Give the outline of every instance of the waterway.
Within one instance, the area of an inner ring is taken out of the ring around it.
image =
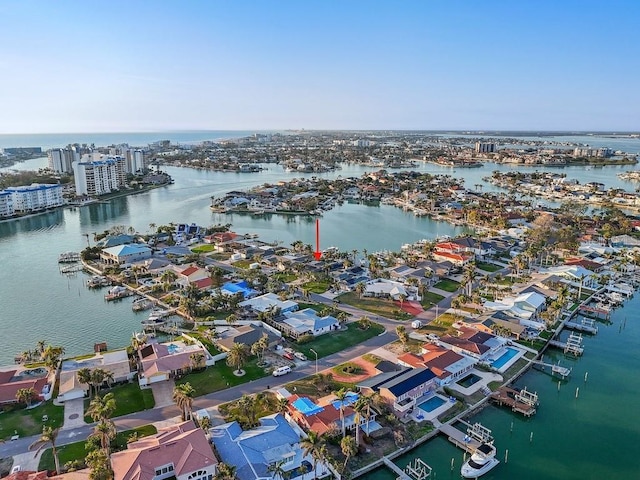
[[[571,378],[558,389],[557,379],[536,370],[529,371],[516,384],[539,394],[540,406],[536,415],[528,419],[499,407],[489,406],[473,417],[471,423],[478,422],[492,430],[501,464],[482,478],[489,480],[516,478],[520,480],[561,479],[625,479],[638,478],[637,457],[640,453],[640,419],[634,406],[640,392],[638,343],[640,339],[640,297],[636,296],[624,307],[614,312],[611,325],[598,324],[600,332],[595,336],[584,336],[585,353],[581,358],[565,357],[559,350],[551,349],[544,358],[573,368]],[[458,478],[464,453],[448,442],[444,436],[439,436],[395,461],[402,468],[415,457],[419,457],[433,467],[436,479]],[[366,479],[383,480],[396,479],[388,470],[380,469],[368,475]],[[503,462],[508,449],[508,463]],[[452,458],[454,462],[453,473],[450,468]]]
[[[104,290],[92,291],[85,288],[85,274],[69,277],[59,273],[57,254],[66,251],[80,251],[94,235],[115,225],[133,226],[140,232],[149,231],[149,223],[193,222],[203,225],[232,222],[235,230],[244,233],[258,233],[263,239],[288,244],[297,239],[313,244],[315,232],[314,222],[306,218],[266,217],[212,214],[208,207],[212,196],[262,183],[302,176],[296,173],[286,173],[277,165],[266,165],[268,170],[252,174],[226,173],[177,168],[167,168],[176,184],[141,194],[115,199],[107,203],[57,211],[20,220],[0,223],[0,326],[2,333],[0,364],[12,363],[14,354],[35,346],[38,339],[65,346],[69,354],[87,353],[95,342],[107,341],[110,348],[126,345],[147,314],[131,312],[130,299],[109,303],[103,301]],[[574,368],[571,380],[559,389],[549,376],[535,371],[526,374],[518,384],[540,393],[541,406],[536,417],[525,419],[490,406],[474,418],[494,431],[501,461],[509,448],[509,462],[501,464],[483,479],[518,479],[636,478],[638,474],[636,456],[640,451],[640,421],[634,407],[640,391],[638,341],[640,336],[639,299],[635,298],[624,308],[616,312],[611,326],[600,325],[600,334],[585,339],[585,355],[578,360],[566,359],[556,351],[563,364]],[[417,217],[390,206],[368,206],[346,203],[321,217],[321,249],[334,245],[342,249],[397,250],[403,243],[444,235],[453,235],[461,231],[448,225]],[[463,454],[442,438],[437,438],[397,461],[402,466],[415,456],[419,456],[433,467],[437,478],[458,478]],[[600,168],[578,167],[538,169],[565,173],[581,182],[595,181],[632,190],[634,185],[620,180],[615,175],[634,166]],[[468,188],[480,183],[486,189],[492,188],[480,179],[495,170],[511,170],[515,167],[488,164],[478,169],[453,169],[421,163],[417,170],[463,177]],[[319,175],[328,178],[358,176],[372,168],[345,165],[342,170]],[[387,470],[380,470],[366,477],[376,479],[393,478]],[[47,160],[31,161],[35,168],[45,165]],[[454,469],[449,468],[453,457]]]

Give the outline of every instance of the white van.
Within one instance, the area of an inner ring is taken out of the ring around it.
[[[281,376],[291,372],[291,367],[289,366],[283,366],[278,368],[273,371],[273,376]]]

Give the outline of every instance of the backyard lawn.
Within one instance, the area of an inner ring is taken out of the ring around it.
[[[427,309],[443,300],[445,297],[436,293],[427,291],[424,294],[421,300],[421,304],[423,308]]]
[[[424,327],[420,328],[418,332],[425,334],[432,333],[436,334],[440,336],[448,334],[453,334],[455,330],[452,325],[458,318],[454,315],[447,313],[445,313],[440,315],[435,319]]]
[[[62,425],[64,417],[64,407],[60,406],[55,406],[52,401],[47,401],[36,407],[29,409],[23,409],[8,411],[4,413],[0,414],[0,439],[7,440],[16,433],[21,437],[41,434],[43,425],[58,427]],[[48,416],[47,422],[42,421],[44,415]]]
[[[153,408],[155,404],[154,398],[151,389],[141,389],[137,383],[129,383],[121,385],[117,385],[110,389],[102,389],[99,393],[102,397],[107,393],[113,393],[115,399],[116,405],[112,418],[128,414]],[[90,399],[85,399],[85,413],[89,407]],[[88,424],[94,421],[86,415],[85,420]]]
[[[194,248],[192,250],[193,253],[208,253],[214,251],[216,248],[216,246],[209,244],[204,244],[206,245],[201,245]]]
[[[320,294],[326,292],[330,288],[331,284],[329,280],[316,280],[314,281],[308,282],[302,285],[302,289],[308,289],[312,293]]]
[[[349,292],[343,294],[336,298],[341,302],[372,313],[378,315],[397,320],[407,320],[413,318],[413,316],[406,312],[402,311],[394,301],[387,299],[368,297],[364,297],[360,298],[358,294],[354,292]]]
[[[502,269],[503,267],[500,266],[495,264],[482,262],[478,262],[477,264],[476,262],[476,267],[481,270],[489,272],[494,272]]]
[[[83,461],[87,453],[85,449],[85,441],[80,441],[57,447],[59,460],[61,467],[68,462],[79,461]],[[134,429],[118,432],[115,439],[111,442],[114,451],[124,450],[131,435],[137,432],[138,438],[140,438],[157,433],[157,429],[152,425],[145,425]],[[40,459],[38,467],[38,471],[47,470],[51,471],[55,469],[55,464],[51,448],[47,448],[43,453]]]
[[[450,279],[443,279],[434,285],[434,287],[447,292],[453,292],[457,291],[460,287],[460,283]]]
[[[322,358],[352,346],[363,342],[383,332],[385,328],[379,324],[372,322],[371,326],[365,330],[360,329],[357,323],[351,323],[347,325],[347,330],[328,333],[320,336],[307,343],[301,344],[296,346],[297,350],[302,352],[311,360],[315,360],[315,355],[310,349],[317,351],[318,358]]]
[[[252,380],[264,377],[268,375],[263,368],[257,366],[257,359],[254,358],[242,367],[246,374],[240,377],[233,374],[233,368],[228,366],[224,361],[217,362],[214,366],[211,366],[200,372],[194,372],[187,375],[176,381],[176,384],[190,383],[195,390],[194,397],[200,396],[217,391],[248,382]]]

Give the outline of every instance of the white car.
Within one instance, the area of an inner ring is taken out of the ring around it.
[[[306,361],[307,359],[306,355],[305,355],[301,352],[295,352],[294,355],[296,358],[302,361]]]

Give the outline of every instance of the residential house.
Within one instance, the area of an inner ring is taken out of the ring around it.
[[[122,451],[111,454],[111,464],[114,475],[114,480],[161,480],[172,478],[179,480],[212,480],[216,474],[218,461],[208,441],[204,431],[196,426],[192,420],[158,429],[158,433],[127,444],[127,449]]]
[[[376,392],[392,406],[396,415],[401,417],[411,412],[420,397],[433,393],[437,387],[437,381],[436,374],[427,368],[413,368],[398,372],[384,373],[366,380],[357,385],[364,392],[370,391]]]
[[[382,298],[390,298],[394,300],[398,300],[404,296],[405,299],[411,297],[403,283],[385,279],[379,278],[377,279],[368,281],[365,285],[365,289],[363,296]]]
[[[239,303],[239,306],[243,308],[249,308],[257,312],[266,312],[277,308],[282,313],[298,310],[298,305],[296,302],[289,300],[282,301],[275,293],[267,293],[250,299],[249,299]]]
[[[91,370],[99,368],[111,373],[113,376],[113,382],[122,382],[132,380],[136,372],[131,370],[128,354],[124,349],[111,352],[98,353],[91,357],[78,360],[72,359],[63,361],[61,365],[59,389],[57,400],[61,402],[83,397],[88,393],[90,386],[85,383],[80,382],[77,374],[80,369],[87,368]]]
[[[267,335],[269,347],[274,346],[279,343],[281,337],[273,332],[272,329],[261,326],[249,325],[239,325],[241,326],[217,327],[216,330],[221,336],[216,340],[216,344],[222,351],[229,351],[232,347],[234,343],[241,343],[250,346],[259,340],[263,335]]]
[[[406,353],[397,358],[399,364],[413,368],[428,368],[437,376],[437,383],[439,387],[449,384],[464,376],[467,373],[475,366],[476,360],[466,356],[432,343],[428,343],[423,346],[421,354]]]
[[[193,355],[200,354],[204,356],[205,361],[211,358],[206,349],[197,344],[188,345],[180,341],[166,343],[155,343],[144,346],[138,353],[141,366],[138,382],[141,387],[147,387],[154,383],[165,381],[184,374],[190,371],[193,366]]]
[[[305,308],[307,309],[284,313],[284,318],[275,325],[287,334],[295,338],[305,335],[311,335],[315,336],[330,332],[339,328],[339,321],[334,317],[329,315],[325,316],[319,316],[316,311],[310,308]]]
[[[469,356],[480,361],[485,361],[490,357],[495,354],[506,344],[507,340],[488,333],[479,331],[475,329],[462,326],[458,331],[458,336],[447,335],[440,337],[439,343],[446,348],[449,348],[455,352],[460,354]]]
[[[492,301],[488,301],[483,304],[484,307],[493,311],[501,311],[517,319],[519,324],[540,330],[544,328],[544,323],[538,320],[540,312],[546,308],[546,297],[535,291],[530,291],[513,297],[507,297],[501,300]]]
[[[17,402],[16,397],[18,390],[33,388],[36,396],[36,400],[50,400],[52,393],[52,386],[49,382],[47,373],[44,368],[32,369],[24,369],[16,367],[0,372],[0,404],[8,404]]]
[[[210,274],[205,268],[198,267],[197,265],[191,264],[185,268],[180,266],[175,266],[174,270],[178,276],[174,282],[184,288],[190,285],[192,285],[200,289],[210,288],[213,284]]]
[[[126,244],[103,249],[100,253],[101,262],[111,265],[118,265],[129,264],[150,258],[152,254],[152,250],[148,246],[137,244]]]
[[[314,459],[305,454],[300,444],[300,440],[304,437],[303,431],[296,425],[291,425],[281,413],[260,418],[260,426],[245,432],[237,421],[214,427],[210,430],[212,442],[221,461],[225,463],[236,467],[236,475],[239,480],[269,480],[277,478],[270,468],[280,462],[285,462],[281,466],[286,473],[284,477],[293,480],[310,480],[315,477],[313,470]],[[321,478],[329,474],[328,469],[324,463],[318,461],[317,468],[317,476]]]

